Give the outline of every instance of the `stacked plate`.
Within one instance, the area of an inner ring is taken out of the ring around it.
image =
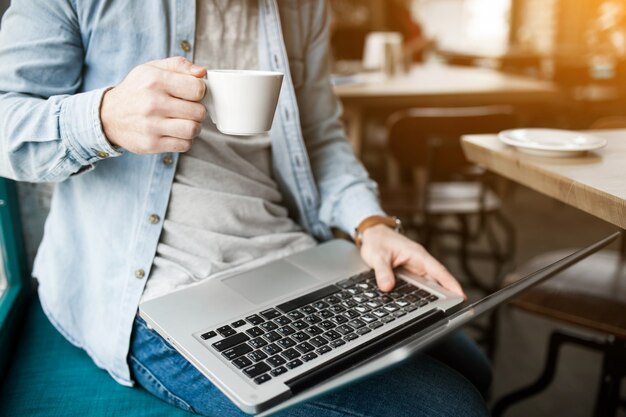
[[[564,130],[536,128],[528,129],[516,129],[503,131],[498,134],[499,139],[506,144],[513,146],[518,150],[522,152],[537,155],[553,157],[566,157],[579,156],[589,151],[603,148],[607,143],[606,139],[592,134]]]

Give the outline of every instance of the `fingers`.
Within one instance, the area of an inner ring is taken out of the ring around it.
[[[207,115],[207,109],[203,104],[196,102],[172,98],[165,98],[160,105],[160,109],[165,117],[179,119],[184,119],[202,123]]]
[[[178,119],[171,118],[169,119],[163,119],[158,122],[158,133],[165,137],[170,137],[187,140],[193,139],[199,135],[202,127],[201,123],[190,120]]]
[[[160,138],[158,142],[157,153],[172,152],[180,153],[189,151],[193,143],[192,140],[183,139],[171,137],[164,137]]]
[[[448,290],[465,298],[467,297],[458,281],[454,278],[446,268],[434,258],[427,253],[424,261],[424,265],[427,275],[434,279],[443,287]]]
[[[395,278],[390,262],[382,257],[378,257],[374,262],[373,266],[375,273],[377,284],[380,290],[387,292],[392,290],[395,285]]]
[[[162,86],[165,92],[171,96],[190,101],[197,102],[203,98],[206,90],[206,84],[202,80],[189,75],[169,72],[164,72],[160,75],[163,79]]]
[[[179,57],[172,57],[164,59],[156,60],[148,62],[147,64],[161,69],[166,71],[179,73],[184,74],[188,74],[198,78],[206,76],[206,69],[202,67],[195,65],[190,61],[183,57],[177,56]]]

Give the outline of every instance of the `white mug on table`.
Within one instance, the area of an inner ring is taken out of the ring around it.
[[[271,128],[277,104],[283,77],[282,73],[267,71],[245,70],[207,70],[206,87],[206,93],[202,101],[206,107],[212,120],[220,132],[231,135],[250,136],[268,132]]]

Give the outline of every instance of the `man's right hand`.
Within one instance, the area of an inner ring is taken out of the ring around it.
[[[195,65],[181,56],[148,62],[135,67],[120,84],[105,93],[100,110],[100,116],[104,132],[110,143],[131,152],[141,154],[150,154],[166,152],[185,152],[190,149],[194,138],[200,133],[202,123],[208,111],[200,101],[204,96],[206,87],[202,79],[206,74],[206,69]]]

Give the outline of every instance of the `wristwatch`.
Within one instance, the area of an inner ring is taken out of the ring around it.
[[[391,228],[397,232],[402,233],[402,225],[401,221],[398,217],[394,216],[393,217],[387,216],[375,215],[366,218],[355,228],[354,237],[354,241],[357,247],[361,247],[362,243],[362,239],[363,233],[367,229],[376,225],[382,224]]]

